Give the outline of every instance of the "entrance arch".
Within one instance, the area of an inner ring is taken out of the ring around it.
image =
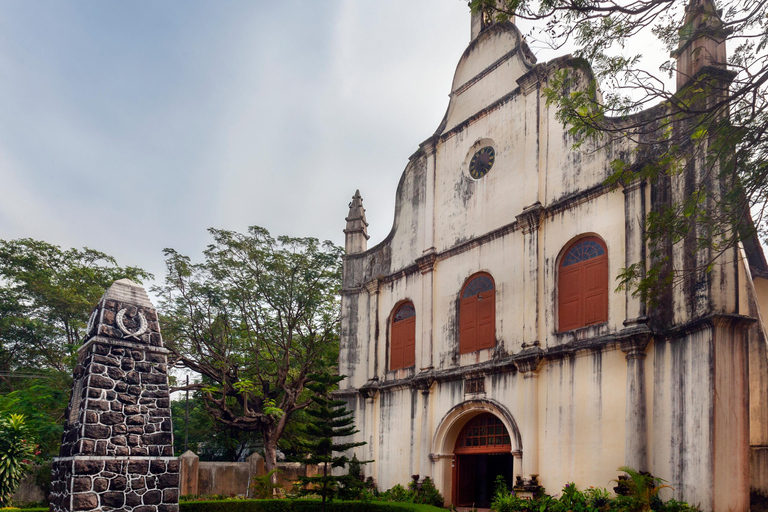
[[[513,483],[513,470],[514,466],[509,433],[501,420],[490,413],[482,413],[465,424],[460,433],[454,449],[453,488],[453,505],[477,508],[490,508],[496,479],[501,475],[510,489]]]
[[[493,400],[471,400],[459,404],[446,413],[440,421],[433,437],[430,458],[433,464],[433,477],[446,499],[446,505],[456,504],[455,468],[458,457],[462,455],[461,450],[456,454],[457,443],[465,427],[476,418],[488,414],[500,422],[507,434],[510,443],[505,448],[512,459],[507,461],[511,463],[514,475],[521,474],[523,452],[520,433],[514,418],[505,406]]]

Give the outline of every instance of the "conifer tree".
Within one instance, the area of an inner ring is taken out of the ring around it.
[[[331,393],[345,376],[337,376],[324,373],[310,376],[312,381],[305,386],[315,393],[312,397],[313,405],[305,411],[310,417],[310,421],[302,429],[307,438],[298,443],[302,450],[309,455],[301,461],[307,464],[316,464],[319,468],[319,475],[311,477],[300,477],[301,484],[310,488],[303,490],[303,494],[319,494],[322,499],[322,510],[325,511],[326,500],[331,500],[338,487],[349,476],[336,476],[332,474],[334,468],[344,468],[350,459],[342,453],[362,445],[366,442],[340,442],[340,439],[357,433],[351,411],[347,411],[345,402],[331,398]]]

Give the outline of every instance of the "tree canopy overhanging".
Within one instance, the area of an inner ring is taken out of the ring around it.
[[[514,19],[534,21],[534,27],[527,37],[555,48],[574,45],[572,68],[582,71],[580,76],[565,69],[555,75],[544,91],[548,102],[556,106],[558,119],[569,128],[579,151],[615,151],[619,148],[632,148],[613,157],[610,184],[623,184],[639,178],[658,180],[686,171],[686,163],[695,160],[704,163],[706,185],[676,200],[662,210],[648,212],[644,225],[651,263],[648,269],[629,266],[619,276],[621,286],[633,286],[636,293],[652,300],[659,288],[679,281],[686,272],[707,272],[714,260],[725,251],[746,240],[766,235],[766,206],[768,202],[768,98],[765,91],[768,78],[768,3],[758,0],[471,0],[472,11],[482,14],[485,23]],[[695,238],[694,247],[706,248],[712,256],[692,269],[678,268],[663,257],[662,245]],[[655,36],[669,51],[669,58],[658,70],[645,68],[639,37]],[[702,36],[719,43],[715,46],[723,56],[707,54],[708,47],[694,49],[692,58],[707,60],[710,65],[691,73],[679,59],[683,49]],[[670,87],[660,76],[677,77],[677,85]]]
[[[45,458],[57,454],[61,438],[61,425],[71,389],[76,350],[82,344],[89,316],[94,306],[107,288],[117,279],[128,278],[138,282],[153,276],[138,267],[119,267],[113,257],[92,249],[66,249],[37,239],[0,240],[0,414],[24,414],[27,426]]]
[[[160,306],[164,340],[177,362],[202,376],[202,381],[193,386],[200,391],[206,408],[219,423],[244,431],[260,432],[264,441],[265,462],[268,470],[275,469],[277,443],[292,415],[310,404],[309,394],[305,389],[311,374],[335,367],[338,354],[342,249],[328,242],[322,243],[312,238],[273,237],[264,229],[252,226],[245,234],[224,230],[210,229],[214,242],[204,252],[204,262],[197,263],[171,249],[165,250],[168,271],[164,286],[154,288],[161,299]]]

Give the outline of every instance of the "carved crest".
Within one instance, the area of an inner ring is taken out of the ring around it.
[[[95,326],[96,317],[99,310],[98,308],[95,308],[91,314],[88,321],[85,335],[87,336],[91,334]]]
[[[132,332],[127,329],[124,323],[123,319],[128,309],[124,308],[117,313],[115,320],[118,327],[123,333],[126,338],[134,338],[138,340],[141,335],[145,333],[148,327],[148,323],[144,315],[139,311],[137,314],[140,323],[139,327],[136,331]]]

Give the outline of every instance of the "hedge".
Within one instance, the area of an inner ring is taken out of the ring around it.
[[[318,512],[321,508],[321,500],[300,500],[275,499],[271,500],[232,500],[210,501],[189,501],[180,503],[180,512]],[[409,503],[401,503],[374,501],[334,501],[326,503],[326,512],[445,512],[445,510],[434,506]]]

